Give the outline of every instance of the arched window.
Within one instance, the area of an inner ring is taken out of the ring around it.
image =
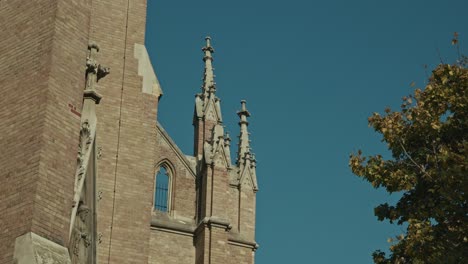
[[[156,173],[155,178],[154,199],[153,206],[155,210],[162,212],[169,212],[170,192],[170,176],[168,168],[166,168],[163,164]]]

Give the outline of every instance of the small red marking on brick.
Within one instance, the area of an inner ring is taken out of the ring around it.
[[[75,106],[73,104],[69,103],[68,102],[68,107],[69,107],[71,112],[79,117],[81,117],[81,113],[77,111]]]
[[[79,117],[81,117],[81,113],[80,113],[77,111],[73,109],[70,109],[72,110],[70,111]]]

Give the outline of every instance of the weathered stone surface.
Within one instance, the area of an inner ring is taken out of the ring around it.
[[[69,255],[67,248],[66,248],[40,236],[34,233],[30,232],[26,234],[17,238],[16,240],[14,254],[14,262],[17,264],[69,264],[71,263]]]
[[[135,51],[134,55],[137,60],[138,58],[138,75],[143,77],[142,86],[142,92],[145,93],[152,94],[158,97],[162,96],[163,92],[158,79],[154,70],[147,51],[145,46],[141,44],[135,43]]]

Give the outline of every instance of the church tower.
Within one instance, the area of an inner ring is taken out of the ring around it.
[[[199,173],[198,177],[199,185],[199,208],[198,219],[201,224],[199,228],[196,240],[196,263],[199,264],[209,263],[213,260],[221,260],[226,254],[228,250],[227,242],[229,233],[232,228],[232,224],[228,217],[229,197],[229,176],[231,169],[231,163],[229,147],[229,140],[224,132],[221,111],[220,100],[216,95],[216,84],[214,80],[213,63],[212,53],[214,53],[214,49],[211,45],[211,40],[208,36],[206,39],[206,45],[203,49],[205,66],[202,89],[201,93],[196,95],[195,104],[195,114],[194,119],[196,152],[197,164]]]
[[[152,219],[151,248],[154,253],[151,258],[152,263],[185,263],[206,264],[210,263],[253,264],[255,252],[258,246],[255,241],[255,199],[258,188],[256,177],[256,161],[251,151],[247,119],[250,115],[245,101],[241,101],[241,109],[238,113],[240,129],[238,154],[233,164],[231,153],[231,138],[224,130],[220,98],[216,95],[217,87],[214,77],[213,58],[214,50],[211,39],[207,36],[206,44],[203,48],[204,76],[200,93],[196,94],[193,120],[194,132],[194,156],[188,156],[183,154],[159,123],[158,126],[158,143],[159,149],[156,155],[160,160],[157,165],[165,171],[166,177],[157,172],[156,180],[168,178],[165,188],[156,188],[155,203]],[[170,251],[162,249],[168,244],[172,246]],[[166,189],[162,198],[156,193]],[[158,204],[158,199],[163,201],[163,205]]]
[[[224,131],[223,121],[221,113],[221,101],[216,95],[216,86],[213,70],[213,56],[214,50],[211,44],[211,39],[207,36],[206,45],[203,49],[204,53],[205,70],[202,88],[202,92],[196,95],[194,120],[195,134],[195,156],[197,160],[199,188],[199,204],[198,219],[202,224],[199,228],[196,240],[197,254],[195,263],[200,264],[223,259],[231,253],[233,257],[245,256],[245,259],[237,259],[234,263],[253,263],[253,253],[256,245],[254,241],[255,203],[255,195],[257,188],[255,170],[255,160],[250,153],[250,144],[247,129],[247,117],[250,115],[246,108],[245,101],[242,101],[242,106],[239,112],[241,130],[239,138],[239,148],[237,160],[234,166],[231,161],[230,146],[231,139]],[[237,247],[241,244],[252,247],[252,254],[247,254]]]
[[[0,85],[2,92],[0,99],[0,150],[0,263],[13,264],[49,263],[56,264],[128,263],[253,264],[257,245],[255,241],[255,200],[257,189],[256,162],[250,146],[247,117],[251,116],[244,100],[238,113],[240,129],[238,156],[230,156],[231,138],[224,130],[220,100],[217,96],[213,68],[213,46],[209,37],[203,50],[205,71],[201,93],[195,96],[194,130],[194,156],[184,154],[157,121],[157,110],[162,91],[145,46],[146,0],[38,0],[0,1],[0,23],[5,29],[0,34]]]
[[[1,126],[0,189],[0,263],[35,263],[40,260],[49,263],[148,263],[151,214],[156,142],[155,134],[157,105],[161,92],[145,47],[146,0],[84,0],[76,1],[54,0],[0,1],[0,22],[2,29],[0,36],[0,86],[2,90],[0,109]]]
[[[81,114],[85,85],[86,59],[88,55],[89,33],[89,24],[91,20],[91,0],[77,1],[51,0],[35,1],[19,0],[17,1],[0,1],[0,23],[2,27],[0,34],[0,85],[2,93],[0,97],[0,247],[0,263],[34,263],[37,255],[43,256],[48,255],[54,256],[54,263],[70,263],[68,250],[77,163],[78,141],[81,125]]]

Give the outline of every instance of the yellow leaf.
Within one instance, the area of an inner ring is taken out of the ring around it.
[[[448,77],[447,76],[443,76],[442,78],[442,82],[443,84],[447,83],[448,79]]]

